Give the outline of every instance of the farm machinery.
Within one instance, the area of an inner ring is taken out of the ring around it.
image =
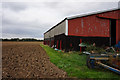
[[[116,54],[112,53],[102,54],[91,53],[93,54],[89,54],[87,58],[87,64],[88,68],[100,68],[100,67],[110,70],[119,74],[120,76],[120,54],[114,53]]]

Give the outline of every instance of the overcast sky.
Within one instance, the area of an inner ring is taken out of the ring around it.
[[[118,8],[118,0],[110,0],[110,2],[105,2],[101,1],[97,2],[86,2],[86,0],[83,2],[79,1],[75,2],[74,0],[66,1],[61,0],[61,1],[58,2],[54,1],[49,1],[49,2],[45,0],[40,2],[36,1],[36,2],[31,1],[21,2],[18,0],[18,2],[17,2],[14,0],[12,1],[3,1],[2,4],[2,10],[0,10],[0,12],[2,12],[2,37],[5,38],[16,38],[14,37],[23,38],[27,37],[34,38],[43,39],[43,34],[49,29],[55,25],[66,17],[69,16],[73,16],[88,13],[94,12],[107,10],[115,8]],[[115,1],[117,2],[112,2]],[[1,17],[1,13],[0,14]]]

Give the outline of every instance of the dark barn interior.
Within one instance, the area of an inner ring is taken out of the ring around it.
[[[110,21],[111,33],[110,32],[111,36],[111,46],[115,45],[116,43],[116,20],[115,19],[111,19]]]
[[[90,44],[97,43],[99,43],[95,46],[105,46],[105,45],[109,46],[109,42],[108,44],[109,40],[109,36],[108,38],[106,37],[86,37],[72,36],[67,36],[64,34],[60,34],[62,35],[58,35],[54,37],[54,44],[49,45],[51,44],[48,45],[52,47],[54,45],[57,49],[64,50],[67,52],[70,51],[80,51],[80,47],[79,44],[83,42],[86,43]]]

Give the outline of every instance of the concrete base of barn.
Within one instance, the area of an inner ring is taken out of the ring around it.
[[[60,34],[62,35],[57,35],[53,37],[55,38],[51,38],[44,40],[44,44],[46,44],[50,46],[50,47],[54,47],[53,46],[57,48],[58,49],[66,51],[66,52],[71,51],[78,51],[82,50],[79,45],[79,44],[83,42],[86,43],[92,44],[95,43],[97,47],[98,46],[109,46],[110,44],[110,38],[108,37],[87,37],[73,36],[67,36],[64,34]]]

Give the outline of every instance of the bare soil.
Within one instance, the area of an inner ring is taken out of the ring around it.
[[[52,63],[50,62],[49,57],[46,53],[44,49],[41,47],[40,46],[40,42],[2,42],[2,77],[5,78],[62,78],[67,77],[66,74],[67,76],[66,72],[65,72],[57,67]]]

